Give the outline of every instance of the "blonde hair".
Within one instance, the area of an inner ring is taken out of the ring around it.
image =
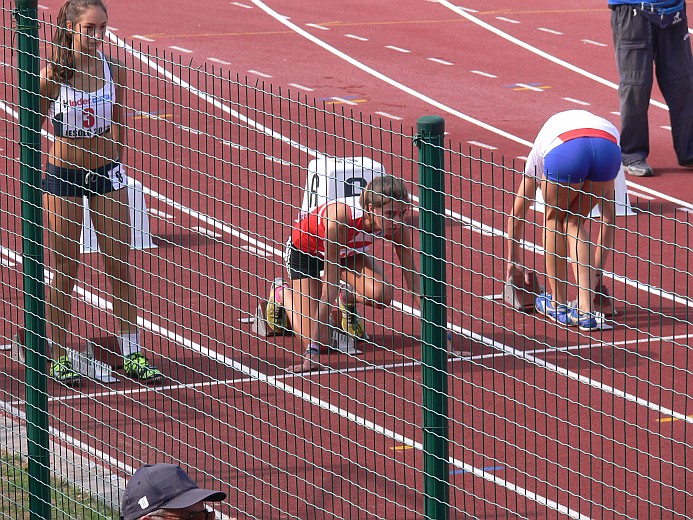
[[[50,77],[57,82],[66,83],[70,80],[74,73],[74,56],[72,47],[73,41],[73,36],[72,31],[67,28],[67,22],[69,21],[75,24],[84,11],[91,7],[99,7],[107,14],[107,10],[105,5],[102,0],[67,0],[62,6],[59,11],[56,22],[56,27],[52,42],[53,43],[52,60],[50,68]]]
[[[374,177],[363,190],[359,199],[361,208],[370,216],[369,206],[371,205],[375,208],[380,208],[393,201],[405,202],[409,202],[409,193],[403,180],[389,175],[383,175]]]

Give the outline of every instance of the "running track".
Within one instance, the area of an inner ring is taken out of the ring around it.
[[[343,7],[304,2],[297,6],[255,2],[211,2],[202,8],[167,6],[152,25],[152,7],[127,1],[109,6],[115,35],[182,54],[185,60],[222,67],[387,120],[412,126],[419,115],[433,113],[445,115],[450,139],[520,159],[546,117],[562,109],[585,107],[617,123],[618,98],[609,83],[615,81],[607,8],[594,2],[581,2],[562,12],[528,2],[522,8],[467,4],[475,13],[431,2],[402,2],[395,13],[385,2]],[[471,387],[472,391],[489,390],[474,410],[453,464],[483,479],[452,483],[473,491],[465,499],[457,496],[453,504],[459,510],[482,517],[495,508],[497,514],[513,511],[527,517],[564,514],[571,517],[646,517],[651,496],[638,501],[636,491],[592,497],[587,455],[567,475],[555,475],[546,460],[558,460],[562,469],[575,466],[552,438],[573,439],[580,452],[593,453],[595,443],[604,444],[602,457],[614,459],[615,466],[643,467],[626,454],[627,432],[614,432],[612,437],[588,435],[602,419],[617,412],[633,424],[645,411],[657,418],[671,404],[671,416],[682,420],[672,424],[671,445],[642,427],[634,430],[646,440],[660,443],[652,451],[642,450],[638,457],[660,461],[676,457],[674,445],[687,445],[684,427],[688,378],[653,372],[647,384],[627,373],[642,354],[624,360],[610,381],[608,371],[580,371],[573,363],[588,358],[598,367],[608,363],[595,350],[566,361],[555,355],[537,355],[508,341],[499,345],[507,360],[493,363],[493,351],[480,351],[479,365],[488,369]],[[238,369],[251,378],[234,391],[259,408],[257,431],[250,420],[243,427],[257,445],[256,456],[273,466],[293,459],[294,445],[277,450],[282,440],[259,441],[266,414],[272,416],[271,424],[295,421],[290,413],[316,413],[327,422],[342,417],[335,443],[357,441],[364,447],[356,456],[357,464],[376,465],[387,444],[369,435],[381,435],[403,446],[417,446],[416,440],[399,437],[399,421],[417,423],[417,407],[405,408],[393,425],[366,425],[358,407],[330,391],[361,379],[353,374],[340,383],[334,374],[320,375],[292,386],[265,376],[273,367],[243,368],[236,361],[214,355],[219,366],[201,366],[201,372],[220,379],[220,366]],[[680,190],[682,175],[671,150],[666,110],[651,107],[652,163],[659,176],[629,184],[631,190],[690,210],[693,196]],[[363,379],[366,398],[379,410],[391,410],[403,404],[385,389],[410,384],[408,377],[377,373],[374,379]],[[492,413],[502,432],[495,446],[485,446],[479,433],[490,408],[501,410],[510,403],[526,414],[518,423]],[[552,395],[569,395],[571,401],[598,402],[582,424],[570,419],[585,408],[571,404],[567,410],[553,409],[549,402],[535,403],[534,387],[545,385]],[[690,498],[690,479],[681,468],[668,473],[673,488],[687,490],[681,495],[660,498],[666,512],[681,512]],[[673,392],[662,390],[661,399],[641,402],[629,397],[618,411],[607,408],[605,395],[636,396],[643,383],[666,389],[676,384]],[[261,380],[285,396],[281,405],[271,406],[271,399],[253,401],[254,391],[242,389],[244,384],[256,385]],[[175,398],[194,405],[201,425],[206,421],[204,398],[186,387]],[[486,457],[504,460],[506,485],[484,470]],[[352,476],[359,473],[353,460],[328,463],[333,484],[339,482],[337,466]],[[305,504],[282,503],[278,509],[306,518],[316,499]],[[529,45],[604,80],[599,81],[531,52]],[[239,497],[263,496],[249,488],[247,471],[243,482],[224,475],[224,482],[238,482]],[[333,493],[349,495],[334,502],[359,504],[358,489],[338,486]],[[297,474],[295,482],[276,484],[279,489],[306,494],[306,484]],[[121,450],[146,459],[135,434]],[[473,21],[482,21],[527,44],[523,48]],[[141,395],[143,410],[160,405],[155,392]],[[402,493],[411,494],[416,482],[400,470]],[[611,480],[615,489],[624,489],[630,479],[614,470]],[[420,467],[417,451],[398,458],[407,467]],[[117,410],[117,394],[90,395]],[[381,502],[376,511],[385,518],[404,517]],[[558,482],[556,496],[541,495],[542,482]],[[177,432],[174,443],[193,444],[194,433]],[[267,511],[248,498],[238,511]],[[398,502],[413,511],[421,508],[415,496]],[[558,418],[555,425],[537,425],[547,420],[539,410]],[[639,342],[624,335],[611,339],[625,345]],[[531,374],[523,376],[518,366],[530,359]],[[205,329],[201,323],[182,333],[189,345],[189,332]],[[360,510],[336,511],[336,516],[357,516]],[[504,496],[498,492],[519,487],[521,492]],[[515,451],[509,441],[525,444],[522,451]],[[149,438],[152,457],[157,455],[156,442]],[[536,366],[552,365],[544,375]],[[323,482],[322,489],[329,495],[332,489]],[[484,510],[484,497],[494,497]],[[289,20],[273,16],[273,8]],[[179,455],[196,466],[190,455]],[[265,453],[269,445],[280,453]],[[375,490],[388,484],[375,481]],[[245,294],[253,291],[241,281]],[[291,433],[296,426],[282,425]],[[235,450],[224,444],[227,455]],[[258,518],[280,517],[265,513]],[[204,470],[215,475],[211,465]],[[197,418],[186,423],[195,427]],[[194,273],[189,282],[195,288]]]

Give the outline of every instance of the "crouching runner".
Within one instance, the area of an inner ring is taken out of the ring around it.
[[[284,304],[293,330],[300,340],[305,353],[304,362],[289,369],[294,372],[310,371],[318,367],[317,361],[322,348],[329,345],[329,317],[336,302],[342,314],[342,328],[354,338],[366,338],[364,324],[356,309],[358,303],[380,308],[391,304],[393,292],[392,285],[385,275],[381,265],[368,250],[376,238],[392,240],[408,288],[413,294],[415,307],[420,308],[418,271],[415,266],[412,244],[412,230],[403,222],[410,208],[409,194],[403,180],[387,175],[375,177],[364,189],[359,197],[347,197],[328,202],[316,208],[295,223],[287,245],[286,262],[291,286],[284,291]]]

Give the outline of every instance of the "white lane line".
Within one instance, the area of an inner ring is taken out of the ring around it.
[[[322,26],[318,24],[312,23],[307,23],[306,26],[318,29],[320,30],[329,31],[330,29],[326,27]]]
[[[168,220],[172,220],[174,217],[170,214],[160,210],[153,208],[147,208],[147,212],[153,216],[155,217],[164,219]]]
[[[209,57],[208,60],[209,61],[220,64],[225,65],[229,65],[232,63],[218,58],[213,57]]]
[[[481,27],[486,29],[502,38],[554,63],[602,84],[610,87],[614,89],[618,89],[618,85],[554,56],[531,45],[481,20],[476,17],[452,4],[447,0],[439,0],[439,4],[455,12],[461,16]],[[660,108],[669,110],[666,104],[650,99],[650,103]]]
[[[119,30],[119,29],[109,25],[108,28],[111,31],[118,32]]]
[[[693,213],[693,209],[687,208],[677,208],[677,211],[681,211],[689,213]]]
[[[429,57],[431,58],[426,58],[430,61],[441,64],[445,65],[450,66],[454,65],[454,63],[448,61],[433,57]]]
[[[520,24],[521,22],[516,20],[505,17],[499,17],[501,16],[495,18],[498,19],[498,20],[514,24]]]
[[[391,45],[386,45],[385,48],[399,52],[404,53],[410,53],[411,51],[407,49],[406,49]]]
[[[268,14],[287,27],[331,53],[356,67],[388,84],[413,96],[420,100],[455,116],[503,137],[531,148],[533,143],[472,117],[435,100],[371,68],[314,36],[295,24],[285,19],[266,5],[260,0],[250,0]],[[661,288],[638,282],[611,272],[608,276],[618,281],[662,298],[691,307],[693,307],[693,299],[682,297]],[[626,181],[627,185],[654,195],[679,205],[693,209],[693,204],[669,196],[646,187]],[[503,231],[498,231],[498,235],[508,238]],[[443,4],[450,4],[445,0],[438,0]],[[479,227],[488,227],[483,224],[479,223]],[[286,142],[287,138],[278,134]],[[306,147],[297,143],[296,146]]]
[[[470,8],[466,7],[458,6],[459,8],[468,12],[474,13],[478,13],[478,10],[477,10]]]
[[[563,35],[563,33],[562,32],[550,29],[549,28],[539,27],[537,30],[551,34],[558,35]]]
[[[330,99],[338,102],[350,105],[355,106],[358,104],[354,102],[343,98],[337,97],[331,97]]]
[[[304,86],[300,84],[294,83],[289,83],[289,86],[292,86],[300,90],[308,91],[310,92],[314,91],[314,89],[309,87]]]
[[[276,13],[269,8],[259,0],[251,0],[257,5],[280,22],[306,38],[368,73],[432,105],[480,127],[519,143],[531,147],[532,143],[460,112],[421,94],[416,91],[361,63],[342,52],[335,49]],[[113,41],[175,83],[182,86],[195,95],[201,98],[244,123],[257,130],[316,157],[324,157],[324,155],[275,131],[264,126],[231,109],[209,94],[201,92],[168,71],[134,49],[111,33],[107,34]],[[693,300],[677,296],[657,287],[646,285],[609,272],[608,276],[616,280],[647,292],[672,301],[693,307]],[[634,185],[638,189],[683,206],[693,209],[693,205],[649,188],[626,181],[627,185]],[[10,112],[15,112],[0,101],[0,106],[5,105],[4,109]],[[238,237],[247,235],[229,228],[234,233],[239,233]],[[505,236],[505,232],[499,231],[499,236]],[[49,135],[44,129],[41,134]],[[479,223],[479,227],[489,227]],[[178,204],[171,200],[170,204]]]
[[[608,45],[603,43],[587,39],[582,39],[581,41],[584,43],[597,46],[603,47],[607,47]]]
[[[483,143],[476,141],[467,141],[469,145],[470,144],[474,146],[491,150],[497,150],[497,147]]]
[[[109,38],[115,38],[118,44],[126,49],[139,59],[143,61],[156,70],[161,71],[166,76],[188,89],[194,94],[230,113],[234,113],[240,120],[256,128],[260,128],[268,134],[273,136],[276,135],[280,138],[282,142],[295,142],[273,130],[267,129],[263,126],[236,112],[221,103],[215,98],[206,93],[201,92],[160,66],[151,62],[148,58],[142,56],[142,54],[136,51],[116,37],[112,33],[108,33]],[[588,518],[559,504],[535,493],[525,489],[513,483],[507,482],[501,479],[496,475],[490,474],[455,459],[451,459],[450,463],[464,468],[468,471],[495,484],[503,486],[512,491],[553,509],[561,511],[573,518],[582,519]],[[258,6],[266,12],[282,23],[306,36],[313,36],[284,18],[280,17],[259,0],[252,0],[254,4]],[[243,365],[232,360],[233,367],[246,373],[250,373],[255,377],[263,381],[271,381],[273,385],[277,384],[275,379]],[[385,435],[394,435],[391,437],[401,443],[409,440],[400,435],[388,430],[386,431],[380,426],[368,421],[368,426],[372,425],[373,430]],[[329,403],[325,403],[321,401],[318,405],[333,412],[333,409],[340,410]],[[316,398],[308,393],[307,398],[305,392],[300,392],[300,397],[311,402]],[[358,424],[361,418],[349,413],[348,416],[349,420]],[[205,353],[209,356],[218,356],[218,353],[206,348]],[[294,389],[280,383],[278,387],[287,392]],[[246,234],[248,233],[241,233],[232,229],[233,232],[244,235],[254,242],[259,242]],[[179,208],[183,208],[182,204],[167,198],[165,199],[169,200]],[[274,250],[275,254],[281,258],[284,252],[280,250]],[[306,149],[306,146],[296,143],[297,147],[302,150]],[[549,364],[541,360],[544,366],[548,368]],[[224,224],[218,224],[230,229],[230,227]],[[199,211],[194,213],[200,215]],[[150,191],[145,188],[143,191]],[[494,344],[494,348],[499,348]]]
[[[232,2],[231,5],[234,5],[243,8],[247,9],[251,9],[254,7],[240,2]]]
[[[272,78],[272,75],[267,74],[256,70],[251,69],[246,71],[251,74],[252,74],[265,78]]]
[[[524,83],[516,83],[516,86],[523,88],[529,89],[530,90],[539,92],[543,92],[543,89]]]
[[[430,105],[486,130],[531,148],[532,142],[523,139],[461,112],[431,98],[409,87],[362,63],[343,52],[324,42],[312,34],[286,19],[271,9],[259,0],[250,0],[257,6],[282,24],[331,53],[356,67],[390,85]]]
[[[631,190],[627,190],[627,193],[631,196],[642,198],[648,200],[655,200],[655,197],[643,194],[636,191]]]
[[[132,35],[132,38],[141,40],[149,42],[153,42],[156,40],[140,35]]]
[[[240,248],[250,254],[261,257],[266,258],[271,256],[269,252],[254,247],[252,246],[245,245]]]
[[[469,72],[485,77],[492,78],[496,78],[499,77],[493,74],[477,70],[472,70]]]
[[[42,4],[38,4],[38,8],[40,9],[47,10],[49,9],[49,7]]]
[[[384,112],[380,111],[376,111],[375,113],[384,117],[395,120],[402,120],[403,118]]]
[[[562,98],[566,101],[580,105],[584,106],[588,106],[591,104],[590,103],[573,98],[567,97]]]
[[[173,49],[181,52],[188,53],[192,53],[193,51],[189,49],[183,47],[172,45],[174,46],[169,46],[170,49]]]
[[[217,233],[212,230],[211,229],[199,226],[195,226],[190,228],[191,230],[196,232],[202,235],[217,239],[223,237],[223,235],[219,233]]]
[[[662,125],[661,128],[666,130],[671,131],[672,129],[672,127],[668,125]]]
[[[611,111],[610,114],[620,117],[620,112],[618,111]]]
[[[344,36],[348,38],[354,39],[360,41],[368,41],[368,38],[363,37],[351,34],[345,34]]]

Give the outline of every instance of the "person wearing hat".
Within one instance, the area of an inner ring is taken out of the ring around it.
[[[172,464],[159,463],[151,465],[145,465],[136,471],[127,484],[122,500],[120,520],[157,519],[182,520],[213,520],[215,516],[214,512],[206,509],[204,502],[220,502],[226,498],[226,493],[219,491],[214,491],[200,488],[186,473],[181,467]]]

